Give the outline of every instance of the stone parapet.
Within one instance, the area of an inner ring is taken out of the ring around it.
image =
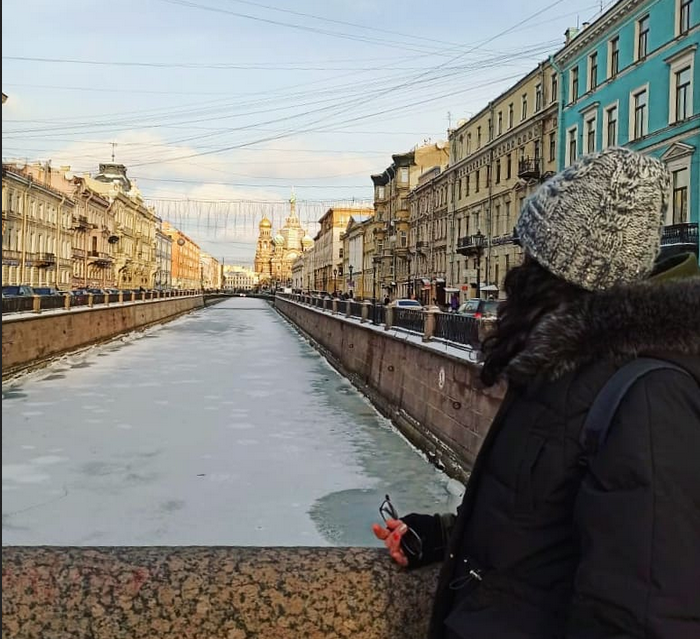
[[[438,566],[406,572],[391,561],[384,548],[119,547],[3,547],[3,553],[2,639],[319,639],[350,638],[354,639],[421,638],[426,634]]]

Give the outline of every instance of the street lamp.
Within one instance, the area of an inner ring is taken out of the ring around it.
[[[333,276],[334,292],[334,296],[337,292],[336,282],[337,276],[338,270],[339,269],[335,268],[333,270]]]
[[[477,253],[477,286],[476,297],[479,298],[481,297],[481,258],[483,253],[485,241],[485,237],[479,229],[473,237],[473,243],[476,249]]]

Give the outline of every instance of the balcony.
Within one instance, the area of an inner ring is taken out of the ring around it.
[[[661,246],[666,247],[674,246],[683,247],[698,253],[698,223],[686,223],[664,226],[662,231]]]
[[[2,264],[10,266],[18,266],[20,262],[21,258],[21,251],[3,249],[2,254]]]
[[[499,246],[507,244],[513,243],[515,237],[511,234],[505,234],[498,236],[492,237],[491,242],[491,246]]]
[[[532,158],[528,157],[522,157],[518,163],[518,170],[517,174],[518,178],[529,180],[530,179],[540,179],[542,174],[541,168],[542,162],[542,157],[536,157]]]
[[[88,230],[93,227],[88,221],[87,216],[83,215],[73,218],[73,230],[80,231],[84,231]]]
[[[44,268],[56,265],[56,255],[53,253],[37,253],[34,257],[34,265],[38,267]]]
[[[73,247],[72,250],[72,254],[74,258],[81,259],[85,258],[86,254],[85,250],[79,248]]]
[[[106,267],[110,266],[113,262],[113,257],[107,253],[95,251],[89,251],[88,254],[91,263],[99,267]]]
[[[483,234],[479,233],[459,238],[456,251],[461,255],[475,255],[484,249],[486,238]]]

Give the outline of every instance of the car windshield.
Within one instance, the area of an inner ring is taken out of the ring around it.
[[[469,299],[458,308],[458,313],[470,313],[475,312],[479,309],[479,304],[481,300],[477,299]]]
[[[400,306],[413,307],[419,307],[422,305],[416,300],[399,300],[396,304]]]
[[[496,316],[498,311],[499,304],[499,300],[488,300],[483,303],[481,310],[483,316]]]
[[[2,291],[3,295],[18,295],[19,293],[19,287],[17,286],[4,286],[6,287],[2,287]]]

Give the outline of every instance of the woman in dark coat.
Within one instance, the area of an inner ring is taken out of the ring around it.
[[[505,378],[508,392],[478,455],[457,516],[412,514],[373,529],[400,565],[412,567],[443,560],[430,629],[430,637],[493,639],[603,638],[698,639],[700,632],[700,277],[649,279],[658,252],[661,226],[666,212],[670,176],[662,163],[626,149],[610,149],[584,158],[543,185],[523,206],[516,229],[526,257],[522,266],[510,270],[505,282],[507,298],[500,311],[495,333],[485,342],[482,379],[487,386]],[[614,412],[607,438],[593,455],[581,442],[583,423],[596,396],[620,366],[641,357],[656,357],[676,367],[653,370],[634,382]],[[401,542],[409,527],[423,540],[420,554],[408,554]]]

